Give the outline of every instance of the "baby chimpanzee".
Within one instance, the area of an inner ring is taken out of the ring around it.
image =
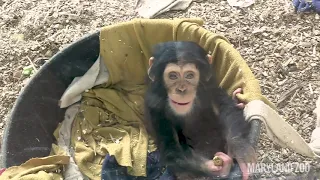
[[[246,138],[250,129],[250,125],[245,119],[243,113],[243,109],[237,107],[233,99],[229,96],[225,90],[218,86],[215,75],[211,66],[212,62],[212,57],[206,53],[204,49],[194,42],[182,41],[177,42],[168,42],[157,44],[154,48],[153,56],[149,59],[148,80],[148,89],[145,96],[145,125],[148,132],[152,135],[161,154],[161,160],[168,168],[177,173],[187,173],[196,176],[212,177],[217,176],[228,176],[232,164],[235,157],[243,173],[243,179],[247,179],[248,175],[246,163],[255,162],[256,158],[254,149]],[[214,155],[219,156],[224,161],[222,166],[215,166],[212,160]],[[202,153],[202,149],[209,149],[209,153]]]

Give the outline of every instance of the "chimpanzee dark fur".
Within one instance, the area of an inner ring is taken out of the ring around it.
[[[167,42],[156,45],[153,52],[154,62],[148,75],[155,76],[155,81],[148,81],[148,88],[145,97],[145,124],[148,132],[152,135],[161,154],[161,160],[167,167],[177,172],[187,172],[199,176],[212,176],[211,172],[201,167],[204,157],[211,159],[215,153],[219,151],[232,154],[234,156],[245,155],[247,146],[251,146],[246,139],[251,126],[245,119],[243,113],[243,109],[236,107],[235,101],[229,96],[225,90],[219,87],[213,69],[207,60],[207,52],[197,44],[192,42]],[[194,63],[200,72],[200,81],[197,90],[197,99],[191,112],[186,117],[178,116],[172,111],[168,104],[168,97],[166,88],[164,84],[163,73],[168,63],[178,63],[179,59],[185,62]],[[213,105],[218,109],[218,115],[213,109]],[[209,149],[209,152],[203,152],[202,149]]]

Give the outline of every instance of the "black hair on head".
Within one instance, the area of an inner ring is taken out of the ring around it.
[[[194,63],[198,69],[202,71],[203,72],[210,72],[210,65],[208,61],[207,53],[201,46],[194,42],[190,41],[170,41],[166,42],[160,43],[153,47],[153,52],[152,57],[153,55],[154,59],[153,65],[150,71],[151,74],[155,73],[154,75],[159,77],[159,75],[163,73],[165,68],[168,63],[178,63],[178,61],[184,64],[189,63]],[[207,74],[200,73],[204,76],[207,76]]]

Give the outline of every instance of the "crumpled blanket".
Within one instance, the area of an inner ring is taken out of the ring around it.
[[[75,116],[78,112],[79,108],[79,104],[77,103],[68,107],[65,113],[64,120],[59,125],[54,134],[57,140],[57,145],[53,144],[52,150],[51,154],[47,157],[43,158],[34,158],[19,166],[10,167],[4,171],[4,176],[0,175],[0,180],[17,179],[32,179],[30,180],[39,179],[54,179],[61,180],[62,178],[65,180],[83,180],[87,178],[82,175],[74,161],[72,149],[70,147],[71,129],[73,121]],[[75,84],[71,84],[71,86]],[[62,155],[64,156],[57,156]]]
[[[15,166],[8,168],[1,174],[0,179],[1,180],[8,180],[12,179],[17,180],[59,180],[63,179],[63,176],[61,172],[63,171],[63,167],[64,165],[68,165],[70,161],[69,156],[65,154],[65,152],[58,146],[54,144],[52,146],[52,150],[49,156],[48,157],[38,158],[33,158],[27,161],[21,165],[19,166]]]
[[[85,91],[92,88],[97,85],[107,82],[109,76],[108,71],[104,64],[100,59],[100,55],[95,62],[87,72],[81,77],[75,77],[62,96],[59,102],[59,104],[61,108],[65,108],[81,100],[82,96],[81,94]]]
[[[78,167],[74,160],[74,151],[73,153],[71,146],[70,148],[71,133],[72,125],[76,115],[78,112],[80,107],[79,102],[68,107],[65,113],[65,117],[62,123],[59,124],[59,126],[54,133],[57,140],[57,145],[65,151],[66,155],[70,156],[70,162],[64,167],[64,171],[62,171],[64,180],[82,180],[85,178],[81,172],[80,172]]]
[[[127,167],[127,174],[135,176],[146,176],[147,152],[152,152],[156,150],[152,140],[148,136],[141,122],[143,115],[143,96],[145,89],[144,80],[148,67],[148,62],[151,52],[151,47],[158,42],[177,40],[187,40],[196,42],[209,51],[213,58],[213,69],[220,84],[231,95],[235,89],[242,86],[243,94],[237,94],[238,99],[243,102],[252,104],[260,102],[270,109],[275,109],[274,105],[261,94],[259,83],[245,62],[240,55],[225,38],[202,28],[203,21],[199,19],[150,20],[146,19],[135,19],[130,21],[101,28],[100,41],[100,57],[93,66],[106,65],[108,77],[97,84],[96,80],[102,67],[96,67],[100,71],[90,74],[94,77],[83,76],[93,81],[87,82],[79,78],[71,85],[83,86],[83,83],[89,83],[83,89],[90,88],[81,93],[79,108],[72,123],[69,154],[64,148],[60,148],[68,158],[67,162],[62,163],[66,165],[73,160],[77,166],[69,166],[72,171],[78,169],[82,172],[78,175],[89,179],[100,180],[102,165],[106,155],[113,156],[119,165]],[[291,127],[287,128],[288,139],[282,138],[281,131],[273,129],[278,127],[277,122],[271,126],[267,122],[266,125],[271,127],[271,134],[277,137],[280,143],[291,139],[298,138],[298,140],[286,145],[295,150],[310,157],[315,156],[301,137],[297,136]],[[79,100],[79,93],[73,93],[70,89],[78,90],[70,86],[63,97],[60,103],[66,106]],[[16,167],[11,167],[4,172],[5,177],[14,177],[19,173],[24,173],[33,168],[23,169]],[[50,172],[39,174],[47,166],[38,164],[37,170],[33,172],[44,179],[50,176]],[[250,117],[261,117],[261,112],[252,113],[256,107],[251,106],[246,109],[246,113],[251,112]],[[64,135],[58,133],[62,125],[57,128],[55,135],[57,139]],[[67,145],[68,138],[63,138],[62,144]],[[269,121],[268,113],[262,117]],[[300,145],[306,149],[295,149]],[[58,155],[55,150],[51,155]],[[53,144],[53,150],[58,146]],[[31,179],[30,176],[23,179]],[[285,126],[289,124],[281,123]],[[83,82],[78,84],[75,82]]]

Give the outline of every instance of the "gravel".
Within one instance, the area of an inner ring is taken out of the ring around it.
[[[185,11],[168,12],[157,17],[158,18],[201,17],[206,21],[204,27],[212,31],[226,36],[247,62],[255,75],[260,81],[263,94],[278,106],[280,115],[301,134],[304,139],[309,143],[311,133],[315,126],[316,117],[313,113],[315,102],[319,95],[320,89],[319,65],[320,49],[320,16],[315,14],[295,14],[289,0],[280,1],[264,0],[257,0],[253,6],[243,9],[230,7],[226,1],[208,0],[196,1]],[[25,66],[33,65],[38,68],[53,55],[67,45],[77,40],[86,34],[91,33],[103,26],[125,21],[138,17],[134,10],[135,2],[131,0],[122,1],[118,0],[93,0],[89,1],[79,0],[0,0],[0,125],[0,137],[2,137],[3,129],[6,123],[6,119],[21,89],[28,81],[28,76],[21,73]],[[289,149],[280,148],[268,139],[263,128],[260,141],[258,147],[259,161],[267,163],[276,162],[300,162],[311,160],[298,154]],[[320,168],[316,162],[311,162],[318,171]],[[293,175],[282,173],[276,173],[276,176]],[[299,86],[292,90],[293,85]]]

